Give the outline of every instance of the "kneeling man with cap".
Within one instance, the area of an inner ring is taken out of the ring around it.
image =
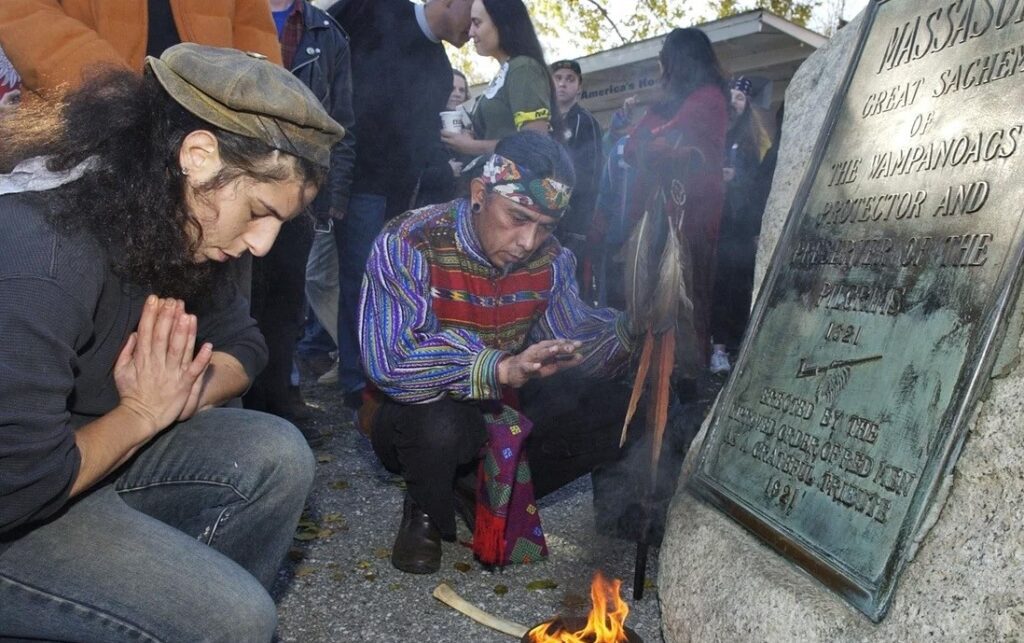
[[[585,377],[612,375],[625,364],[633,343],[625,315],[610,309],[594,310],[580,301],[574,275],[575,259],[552,235],[570,200],[574,178],[572,163],[563,148],[546,135],[523,131],[500,141],[481,176],[471,181],[469,197],[409,212],[389,223],[375,242],[367,268],[360,309],[361,349],[370,384],[359,418],[384,466],[403,475],[407,485],[404,513],[392,554],[394,567],[414,574],[439,570],[442,538],[454,538],[456,510],[474,530],[474,551],[482,563],[496,565],[537,560],[548,553],[535,500],[616,457],[626,396],[624,390],[610,395],[607,387],[584,385]]]

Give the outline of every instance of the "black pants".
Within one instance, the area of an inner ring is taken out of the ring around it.
[[[474,481],[481,449],[488,439],[482,412],[478,404],[444,399],[433,403],[409,405],[388,401],[378,410],[372,433],[373,448],[386,468],[403,476],[412,499],[431,517],[443,536],[450,538],[455,535],[454,501],[452,490],[456,478],[464,476]],[[621,383],[585,380],[575,373],[570,372],[533,382],[522,390],[523,413],[535,424],[525,446],[531,469],[535,492],[538,498],[552,492],[601,465],[612,462],[619,457],[618,444],[629,392]]]
[[[723,344],[732,352],[738,351],[749,320],[755,268],[756,244],[753,237],[724,237],[720,239],[713,299],[711,331],[716,344]]]
[[[303,318],[305,270],[313,238],[312,220],[307,216],[299,216],[283,225],[276,241],[266,256],[254,258],[252,272],[252,289],[251,312],[265,338],[269,355],[267,367],[258,376],[243,400],[246,407],[285,416],[289,407],[288,390],[295,348],[301,333]]]

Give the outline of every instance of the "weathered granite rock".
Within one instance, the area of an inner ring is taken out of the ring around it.
[[[862,19],[862,15],[842,29],[823,47],[809,57],[801,66],[788,87],[785,97],[785,112],[779,157],[770,194],[763,218],[758,250],[754,286],[755,299],[793,202],[810,164],[819,133],[823,127],[830,104],[851,62]]]
[[[682,485],[673,502],[660,557],[659,591],[666,642],[701,641],[991,641],[1024,639],[1024,402],[1024,369],[1015,357],[1024,347],[1018,334],[1010,333],[990,389],[969,425],[968,437],[954,473],[934,505],[931,529],[919,535],[920,549],[900,579],[891,611],[881,625],[874,624],[722,514],[694,498]],[[831,100],[853,55],[859,19],[840,32],[829,44],[804,63],[787,92],[783,144],[762,230],[758,258],[757,281],[763,276],[805,172]],[[683,479],[687,479],[704,438],[701,432],[684,466]],[[1018,322],[1024,315],[1024,307],[1019,301],[1011,318]]]

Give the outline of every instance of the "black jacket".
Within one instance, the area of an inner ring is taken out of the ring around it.
[[[415,193],[417,203],[445,201],[452,196],[454,181],[447,154],[440,140],[440,112],[445,109],[452,84],[451,64],[442,44],[427,39],[417,22],[413,3],[408,0],[347,0],[329,8],[351,37],[355,131],[359,143],[352,191],[387,197],[387,216],[393,216],[410,208]]]
[[[334,146],[331,153],[330,168],[326,181],[312,205],[313,214],[319,219],[326,219],[332,207],[343,213],[347,211],[356,156],[352,94],[352,78],[349,43],[348,38],[341,26],[325,12],[307,2],[303,8],[304,32],[294,57],[291,70],[296,77],[303,81],[320,100],[326,110],[346,131],[345,137]]]
[[[569,111],[564,118],[568,138],[565,144],[573,161],[576,179],[569,209],[560,225],[560,233],[586,235],[589,229],[596,203],[598,182],[604,162],[602,147],[602,133],[600,125],[592,114],[577,103]]]

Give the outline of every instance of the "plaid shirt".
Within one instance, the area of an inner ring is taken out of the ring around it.
[[[304,33],[303,13],[305,0],[296,0],[292,6],[292,10],[287,19],[284,27],[280,35],[280,41],[282,53],[283,65],[286,69],[291,69],[295,55],[297,49]]]

